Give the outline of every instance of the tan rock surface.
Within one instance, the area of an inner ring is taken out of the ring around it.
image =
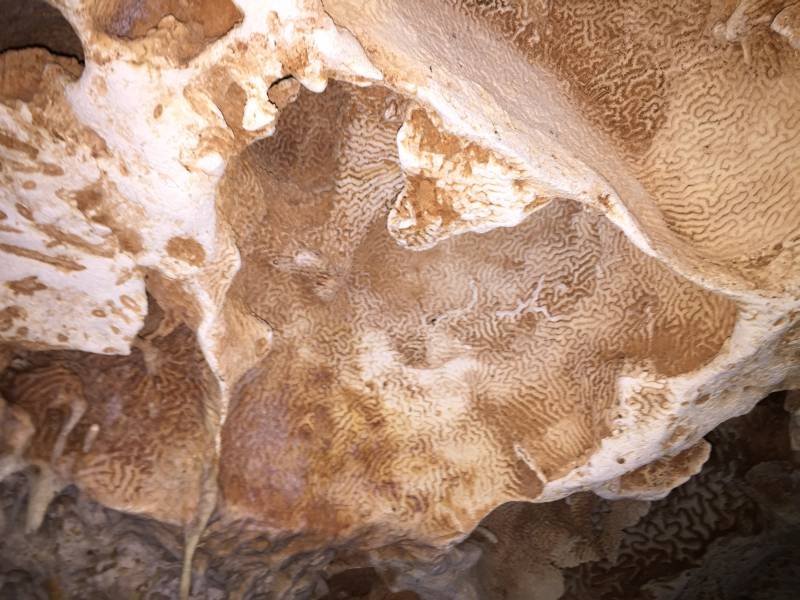
[[[189,564],[203,533],[209,551],[231,561],[237,547],[262,544],[282,575],[257,584],[287,595],[300,576],[281,569],[319,570],[344,552],[355,566],[379,566],[385,575],[415,561],[476,563],[469,550],[446,554],[495,508],[509,501],[548,502],[567,498],[659,500],[699,471],[711,451],[702,436],[775,390],[800,387],[800,54],[796,47],[796,4],[781,2],[612,3],[360,1],[344,0],[154,2],[66,0],[40,11],[15,6],[0,58],[0,335],[3,351],[0,476],[34,469],[26,526],[37,530],[52,497],[72,483],[102,505],[184,528],[183,596],[188,595]],[[531,571],[556,599],[566,590],[558,570],[573,564],[555,558]]]

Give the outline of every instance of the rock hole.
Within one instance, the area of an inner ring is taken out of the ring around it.
[[[0,52],[30,48],[43,48],[55,55],[74,58],[83,64],[84,58],[84,50],[76,31],[58,9],[41,0],[0,0],[0,12],[3,16],[3,35],[0,44]]]

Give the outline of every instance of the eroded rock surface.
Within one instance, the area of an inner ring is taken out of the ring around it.
[[[791,450],[788,413],[782,408],[783,396],[778,393],[759,404],[750,414],[727,422],[708,436],[713,448],[711,456],[697,476],[661,501],[605,500],[586,492],[552,503],[507,503],[490,513],[470,537],[435,562],[412,567],[398,559],[389,578],[397,591],[391,592],[375,568],[359,566],[359,557],[342,552],[335,559],[280,555],[287,545],[263,534],[243,535],[243,529],[217,528],[216,520],[195,561],[194,598],[255,597],[272,589],[320,600],[415,600],[421,597],[460,598],[677,599],[706,598],[793,598],[798,584],[798,467]],[[39,532],[25,535],[21,518],[29,488],[25,475],[17,474],[0,484],[4,536],[0,548],[0,597],[28,598],[77,597],[108,598],[126,597],[173,598],[181,571],[181,537],[179,528],[104,508],[73,487],[67,488],[51,503]]]
[[[194,564],[195,594],[319,598],[354,580],[375,580],[363,595],[418,594],[425,598],[584,597],[569,568],[588,581],[620,568],[633,532],[652,502],[671,502],[673,488],[717,485],[694,476],[719,454],[708,433],[775,391],[800,387],[800,66],[796,2],[597,3],[302,0],[196,2],[67,0],[50,5],[7,1],[7,35],[0,44],[0,471],[10,498],[28,488],[23,527],[35,542],[53,497],[77,514],[105,514],[164,534],[138,553],[157,563],[160,543],[182,564],[146,593],[189,596]],[[753,501],[791,522],[795,469],[789,455],[746,462],[748,482],[787,489]],[[689,560],[678,593],[646,597],[693,598],[716,576]],[[152,572],[142,567],[129,584],[85,583],[98,593],[138,593]],[[42,569],[8,585],[39,591],[50,576]],[[519,537],[543,536],[521,553],[529,562],[520,567],[508,557],[526,544]],[[709,550],[713,564],[724,564],[726,549]],[[789,397],[785,419],[796,421],[797,403]],[[722,441],[734,453],[744,436]],[[644,568],[641,586],[660,578]]]

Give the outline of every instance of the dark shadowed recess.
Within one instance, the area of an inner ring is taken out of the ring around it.
[[[587,563],[565,571],[566,591],[561,600],[795,600],[800,597],[800,457],[791,449],[789,424],[790,392],[776,392],[760,402],[750,413],[723,423],[706,437],[712,446],[711,456],[699,474],[661,500],[653,503],[647,515],[636,524],[625,529],[618,555],[614,559]]]
[[[58,10],[42,0],[0,0],[0,52],[8,50],[35,47],[44,48],[54,54],[75,58],[83,64],[84,58],[84,51],[80,40],[75,30]]]

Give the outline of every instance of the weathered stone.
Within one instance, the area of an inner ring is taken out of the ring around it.
[[[468,598],[503,568],[518,541],[503,538],[493,555],[461,544],[488,514],[507,502],[561,503],[499,509],[488,522],[560,521],[531,552],[538,557],[507,591],[514,597],[539,584],[538,599],[570,593],[561,571],[614,555],[621,530],[701,469],[712,450],[702,436],[774,391],[800,387],[800,59],[797,48],[797,5],[780,0],[721,3],[699,0],[668,8],[655,3],[349,0],[63,0],[37,10],[9,1],[8,37],[0,44],[0,321],[2,390],[0,477],[24,471],[32,476],[26,527],[36,531],[58,491],[72,484],[104,506],[179,528],[184,538],[181,596],[189,595],[190,566],[202,537],[205,559],[244,573],[228,593],[320,596],[327,592],[320,574],[369,567],[395,589],[412,588],[424,596]],[[576,524],[613,500],[603,549],[576,548]],[[793,482],[792,463],[773,458],[747,476],[755,482]],[[260,576],[239,561],[244,553],[266,568]]]

